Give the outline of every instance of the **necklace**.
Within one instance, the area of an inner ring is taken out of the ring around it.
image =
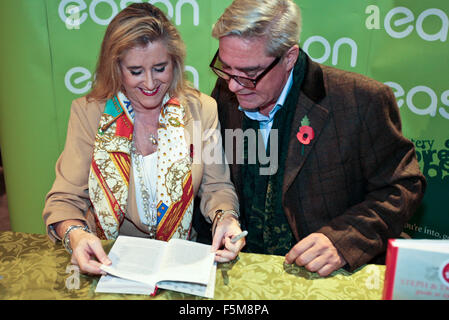
[[[148,182],[148,178],[146,179],[145,170],[145,164],[143,160],[143,156],[137,153],[133,140],[131,147],[131,157],[134,164],[136,168],[142,201],[144,214],[146,221],[146,225],[148,226],[150,238],[156,238],[157,224],[157,194],[151,194],[147,187]],[[147,184],[145,183],[145,179],[147,182]]]

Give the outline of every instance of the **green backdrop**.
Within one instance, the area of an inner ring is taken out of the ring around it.
[[[53,183],[55,162],[64,146],[69,111],[72,100],[87,93],[90,88],[97,57],[105,28],[114,15],[128,4],[142,1],[110,0],[2,0],[0,19],[1,56],[0,63],[0,145],[2,152],[12,229],[23,232],[44,233],[44,228],[41,216],[45,195]],[[414,238],[449,238],[449,91],[449,21],[449,1],[443,0],[370,0],[296,0],[303,12],[303,29],[301,45],[314,61],[367,75],[391,86],[395,93],[402,117],[404,134],[414,141],[421,167],[428,180],[428,187],[422,206],[405,228]],[[191,81],[203,92],[210,93],[216,77],[207,67],[217,48],[217,42],[210,35],[213,24],[232,0],[149,0],[167,13],[179,29],[187,45],[188,52],[186,71]]]

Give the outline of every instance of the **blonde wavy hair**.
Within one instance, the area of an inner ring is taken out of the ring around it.
[[[111,98],[123,89],[120,62],[129,49],[137,47],[145,47],[148,43],[161,40],[165,43],[173,63],[173,71],[174,75],[173,80],[168,92],[170,96],[181,96],[187,87],[187,83],[184,72],[184,61],[186,54],[185,45],[181,38],[179,33],[161,10],[154,6],[148,3],[134,3],[127,7],[116,15],[107,27],[102,43],[99,57],[96,68],[96,74],[91,92],[87,95],[87,99],[106,100]]]
[[[225,36],[234,35],[246,38],[259,37],[267,37],[267,46],[266,51],[267,55],[276,57],[281,56],[290,48],[294,45],[299,43],[302,25],[301,11],[297,5],[291,0],[234,0],[215,24],[212,32],[212,36],[217,39]]]

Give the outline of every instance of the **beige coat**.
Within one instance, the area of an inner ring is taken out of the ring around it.
[[[93,101],[87,102],[86,97],[73,100],[68,127],[65,147],[56,164],[56,178],[52,187],[47,195],[43,215],[49,237],[54,241],[59,238],[52,232],[51,225],[64,220],[73,219],[83,220],[91,229],[95,231],[95,223],[88,191],[88,178],[96,134],[100,118],[106,104]],[[230,175],[228,165],[223,162],[224,157],[220,139],[220,127],[217,114],[217,106],[215,100],[205,94],[200,94],[199,98],[180,101],[186,108],[186,114],[185,125],[187,146],[193,145],[193,153],[192,176],[195,196],[201,197],[200,210],[209,222],[213,217],[218,209],[233,209],[238,211],[238,201],[233,184],[230,181]],[[128,208],[125,219],[120,228],[120,234],[143,237],[148,236],[141,231],[147,228],[141,223],[137,209],[133,171],[131,167],[128,197]],[[213,154],[215,152],[215,161],[211,162],[204,154]]]

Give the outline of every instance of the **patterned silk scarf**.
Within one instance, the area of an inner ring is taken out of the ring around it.
[[[100,119],[99,128],[96,136],[91,166],[89,176],[89,194],[94,210],[97,227],[97,235],[103,239],[116,239],[119,234],[119,229],[125,218],[127,210],[128,192],[131,161],[131,149],[133,136],[134,112],[130,101],[123,93],[119,93],[106,102],[105,110]],[[191,228],[193,209],[193,193],[190,152],[185,139],[184,124],[185,109],[176,98],[165,96],[159,119],[158,137],[157,188],[157,226],[156,239],[167,241],[172,238],[188,239]]]

